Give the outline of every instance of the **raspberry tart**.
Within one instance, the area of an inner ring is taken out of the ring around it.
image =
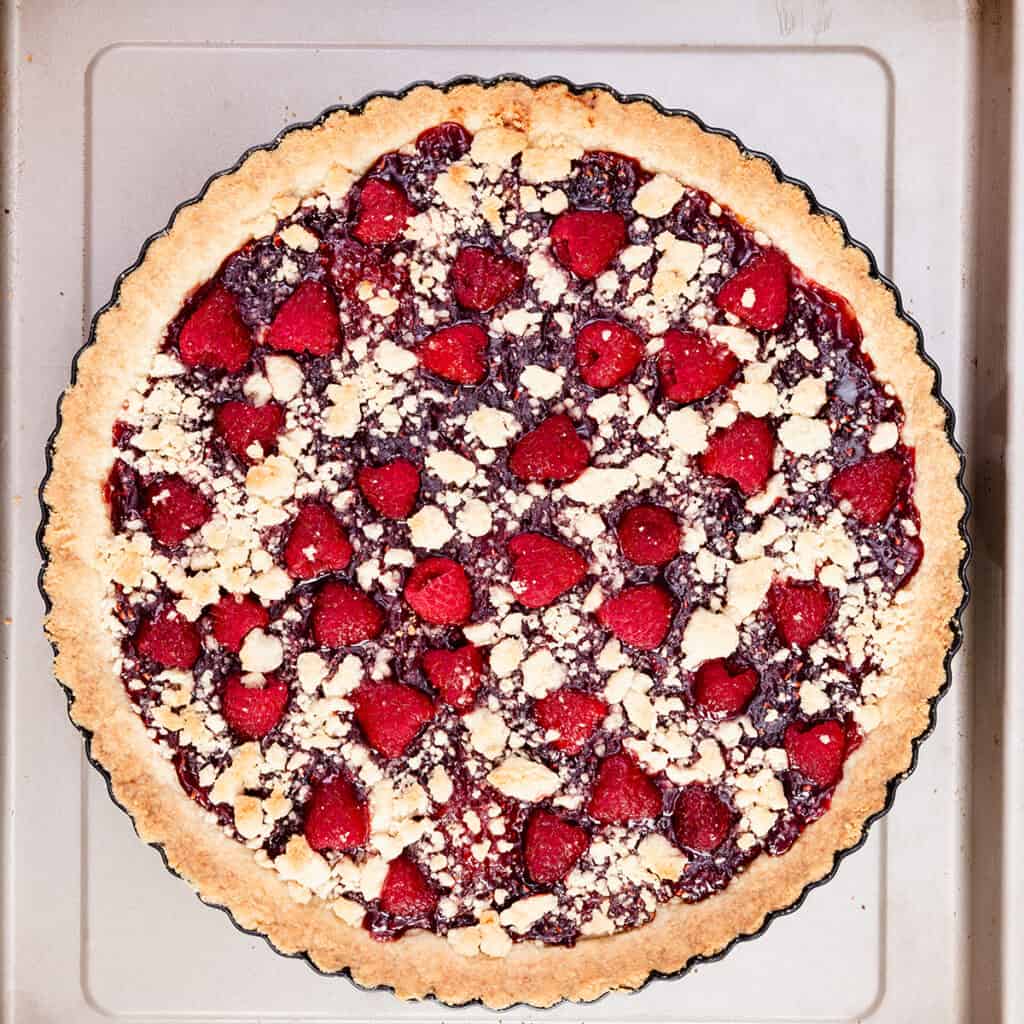
[[[139,831],[198,892],[284,951],[402,996],[542,1005],[627,988],[720,952],[829,873],[909,767],[958,636],[965,503],[948,415],[916,331],[862,249],[768,162],[689,118],[603,89],[509,80],[424,87],[331,113],[252,153],[177,213],[99,316],[63,405],[45,495],[47,627],[73,716]]]

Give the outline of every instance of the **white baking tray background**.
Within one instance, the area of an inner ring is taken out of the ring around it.
[[[1006,426],[1005,353],[998,308],[1005,307],[1009,122],[1003,123],[1012,24],[1008,12],[952,3],[731,3],[544,3],[447,0],[436,8],[409,2],[266,4],[247,2],[109,3],[35,0],[7,13],[6,165],[14,217],[6,217],[9,287],[4,293],[6,547],[12,570],[7,598],[4,770],[3,1019],[9,1022],[483,1020],[497,1016],[477,1007],[405,1004],[281,957],[196,899],[138,839],[83,756],[81,739],[68,723],[43,638],[33,542],[44,445],[88,317],[109,298],[116,274],[135,260],[142,239],[163,226],[174,206],[250,147],[329,105],[418,80],[509,71],[607,83],[687,108],[776,158],[785,172],[810,182],[820,202],[838,210],[898,284],[944,374],[944,392],[960,413],[959,435],[979,451],[1001,453]],[[593,1005],[505,1011],[507,1020],[996,1022],[1024,1019],[1014,984],[1014,915],[1005,913],[1013,837],[1000,831],[1012,795],[1001,774],[1002,703],[1001,542],[984,538],[979,546],[979,662],[962,653],[935,732],[889,816],[832,881],[761,937],[681,979],[654,982],[638,994],[613,994]],[[1001,494],[979,514],[980,527],[1000,536]],[[1000,468],[984,457],[980,487],[1000,487]]]

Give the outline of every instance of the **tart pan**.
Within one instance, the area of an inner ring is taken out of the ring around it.
[[[911,327],[917,338],[917,354],[934,372],[933,396],[945,412],[945,435],[959,458],[957,485],[965,504],[958,531],[964,547],[958,573],[964,596],[949,623],[952,639],[944,660],[944,682],[929,703],[929,718],[925,729],[913,740],[911,761],[905,772],[889,781],[884,806],[865,821],[855,844],[835,854],[831,871],[806,885],[794,902],[768,913],[758,930],[737,936],[716,954],[694,956],[673,973],[652,970],[647,980],[633,991],[639,991],[655,979],[680,978],[695,967],[720,960],[739,943],[761,936],[775,919],[798,910],[811,891],[833,878],[843,860],[866,843],[871,825],[891,811],[899,783],[912,774],[917,765],[920,745],[935,730],[938,702],[951,686],[952,661],[963,642],[962,617],[970,596],[966,570],[971,558],[971,541],[966,527],[972,504],[964,483],[966,458],[955,437],[955,414],[941,392],[941,372],[926,350],[920,325],[906,313],[897,285],[879,271],[875,257],[865,245],[851,238],[842,216],[817,201],[807,183],[783,173],[771,155],[745,146],[731,131],[707,126],[699,116],[686,109],[665,107],[647,94],[623,94],[600,81],[578,85],[558,76],[533,79],[510,73],[491,77],[461,76],[445,82],[417,81],[400,90],[372,92],[355,103],[331,105],[312,120],[289,125],[270,142],[247,148],[233,165],[210,176],[196,195],[175,206],[165,226],[145,240],[134,263],[118,275],[109,301],[94,314],[86,340],[73,357],[70,384],[76,383],[78,358],[96,341],[96,327],[101,316],[118,302],[122,281],[142,264],[151,243],[167,234],[180,211],[202,200],[213,182],[236,171],[253,152],[274,150],[289,133],[316,127],[337,111],[359,114],[370,101],[379,98],[401,99],[417,87],[426,86],[446,91],[461,85],[493,86],[502,82],[517,82],[534,88],[557,83],[575,94],[596,90],[604,91],[622,103],[644,102],[664,116],[689,118],[703,131],[730,139],[743,155],[766,161],[778,181],[799,188],[807,199],[811,215],[825,215],[833,219],[841,231],[844,244],[860,250],[869,261],[869,274],[894,295],[897,316]],[[54,441],[61,427],[61,401],[57,404],[55,427],[46,445],[46,471],[38,491],[42,519],[36,536],[42,564],[37,582],[48,614],[52,605],[42,583],[50,557],[43,540],[50,512],[43,495],[52,470]],[[319,975],[351,978],[348,968],[328,974],[317,967],[306,952],[284,953],[266,935],[241,927],[226,907],[202,901],[223,911],[239,931],[262,938],[280,955],[302,959]],[[83,737],[86,757],[104,779],[112,802],[131,816],[114,795],[110,775],[91,755],[91,732],[70,719],[73,693],[61,683],[67,697],[69,718]],[[160,843],[148,843],[159,852],[168,872],[181,877],[169,864]],[[479,998],[463,1005],[486,1005]]]

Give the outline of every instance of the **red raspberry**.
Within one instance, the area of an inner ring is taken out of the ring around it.
[[[445,702],[461,710],[467,710],[473,706],[476,692],[479,687],[483,671],[483,660],[479,649],[470,643],[455,650],[432,650],[425,653],[422,660],[424,671],[431,685],[437,689]]]
[[[269,614],[260,602],[252,596],[225,594],[211,610],[213,635],[219,644],[234,652],[238,653],[245,638],[253,629],[263,628],[269,623]]]
[[[355,717],[372,748],[388,758],[400,757],[412,742],[425,724],[433,718],[435,710],[432,700],[421,690],[392,681],[363,684],[354,694]]]
[[[467,621],[472,611],[472,594],[468,578],[462,566],[450,559],[442,557],[432,557],[422,561],[414,567],[405,584],[404,595],[408,604],[425,621],[438,625],[459,625]]]
[[[816,581],[802,582],[788,580],[773,584],[768,595],[768,609],[777,629],[786,645],[807,648],[822,635],[833,613],[833,605],[828,590]]]
[[[355,645],[374,638],[380,634],[384,624],[384,613],[364,592],[349,585],[336,581],[328,581],[320,590],[314,602],[312,614],[312,625],[314,638],[317,644],[333,648]]]
[[[182,361],[189,366],[200,366],[211,369],[222,369],[232,373],[239,371],[248,362],[253,346],[251,335],[241,319],[234,298],[223,286],[217,284],[196,308],[183,325],[178,335],[178,346]]]
[[[260,739],[272,730],[280,720],[288,701],[289,693],[287,685],[274,674],[267,674],[257,685],[249,682],[261,677],[233,674],[226,679],[221,695],[221,709],[223,717],[235,734],[244,739]]]
[[[437,908],[438,897],[415,862],[406,854],[402,854],[390,863],[380,895],[381,908],[391,916],[417,920],[430,917]]]
[[[315,356],[327,356],[334,352],[338,344],[340,332],[340,324],[336,302],[330,290],[323,282],[305,279],[278,310],[267,334],[267,344],[276,350],[311,354]]]
[[[142,515],[152,536],[158,543],[168,546],[176,546],[209,520],[212,514],[212,508],[196,487],[188,483],[177,474],[156,479],[145,488],[142,498]]]
[[[617,528],[619,543],[626,558],[638,565],[663,565],[678,556],[682,531],[675,517],[668,509],[653,505],[638,505],[627,510],[620,519]]]
[[[588,833],[581,827],[573,825],[554,814],[544,810],[536,810],[527,824],[524,842],[524,862],[530,878],[537,884],[550,885],[565,878],[589,846],[590,840]]]
[[[746,707],[758,686],[759,680],[757,672],[753,668],[740,669],[734,675],[724,660],[719,659],[702,663],[696,674],[693,691],[695,703],[711,716],[731,717],[740,714]]]
[[[525,276],[525,268],[520,261],[489,249],[477,246],[462,246],[451,270],[450,277],[456,301],[464,308],[477,311],[488,311],[521,289]]]
[[[417,352],[421,364],[429,371],[445,379],[456,383],[474,385],[483,380],[487,370],[486,358],[487,334],[478,326],[469,322],[444,328],[430,335],[420,342]]]
[[[711,853],[723,843],[731,830],[734,816],[732,811],[709,787],[698,784],[690,784],[683,789],[677,798],[673,814],[673,828],[679,845],[703,853]]]
[[[576,339],[575,354],[581,377],[585,383],[594,388],[607,388],[615,386],[628,378],[639,364],[645,353],[644,343],[634,331],[612,320],[595,320],[585,325],[579,332]]]
[[[393,241],[401,235],[409,218],[416,214],[416,208],[410,203],[402,189],[395,183],[377,178],[372,178],[363,185],[358,198],[356,220],[352,230],[352,235],[365,244],[381,244]]]
[[[138,653],[156,662],[166,668],[191,669],[199,657],[201,646],[199,633],[195,625],[190,622],[171,605],[164,605],[154,614],[143,617],[135,634],[134,641]]]
[[[253,462],[248,449],[254,444],[259,444],[262,454],[270,452],[276,445],[278,435],[284,425],[284,410],[280,405],[270,402],[262,406],[255,406],[245,401],[230,401],[218,406],[215,415],[215,429],[235,456],[243,462]]]
[[[829,787],[838,782],[842,775],[843,765],[847,751],[847,736],[842,724],[838,721],[830,720],[811,725],[803,726],[795,723],[788,726],[784,738],[784,745],[791,767],[797,770],[816,786]]]
[[[539,533],[523,533],[512,538],[507,545],[513,560],[511,587],[519,602],[529,608],[544,608],[583,580],[587,571],[587,563],[577,550]]]
[[[704,473],[734,481],[742,493],[748,496],[758,493],[764,489],[772,469],[776,439],[771,427],[765,420],[742,413],[731,425],[712,434],[705,450],[700,456],[700,467]]]
[[[553,731],[560,733],[551,745],[573,755],[581,750],[608,713],[608,708],[604,701],[593,695],[579,690],[562,689],[546,695],[534,704],[534,717],[546,732]]]
[[[627,235],[625,221],[618,213],[608,211],[570,210],[559,215],[552,224],[550,235],[553,253],[560,263],[578,276],[587,279],[596,277],[605,270],[625,244]]]
[[[662,811],[662,797],[657,787],[632,757],[624,752],[607,757],[600,765],[588,807],[589,814],[597,821],[603,823],[620,823],[659,816]]]
[[[285,564],[291,576],[298,579],[309,579],[322,574],[343,569],[349,564],[353,550],[344,529],[331,507],[316,503],[310,503],[302,506],[291,527],[284,549]]]
[[[380,466],[360,468],[356,475],[357,483],[365,499],[379,513],[387,518],[404,519],[410,514],[415,504],[420,485],[420,474],[416,466],[405,458],[397,458]]]
[[[576,478],[589,463],[589,451],[586,444],[577,434],[570,418],[564,414],[556,414],[545,420],[532,431],[523,436],[516,445],[509,459],[509,466],[513,473],[521,479],[529,481],[570,481]]]
[[[776,329],[782,325],[788,312],[791,268],[787,257],[775,248],[758,252],[743,265],[718,291],[715,300],[719,307],[733,314],[758,330],[767,331]]]
[[[634,647],[644,650],[653,650],[663,642],[669,630],[674,612],[674,603],[668,592],[659,584],[642,584],[627,588],[614,597],[604,601],[597,611],[598,621],[621,640]]]
[[[853,514],[859,521],[869,525],[875,525],[886,519],[895,504],[901,487],[908,476],[907,464],[898,454],[887,452],[869,456],[858,463],[848,466],[834,475],[830,483],[830,491],[835,501],[849,501]]]
[[[329,782],[321,783],[315,786],[306,809],[304,833],[309,846],[316,851],[333,850],[341,851],[354,850],[365,845],[369,836],[369,814],[365,802],[360,799],[350,781],[342,775]]]
[[[707,396],[731,380],[739,366],[737,358],[728,348],[696,334],[670,330],[663,337],[664,345],[658,356],[658,370],[662,392],[667,399],[684,404],[696,401]]]

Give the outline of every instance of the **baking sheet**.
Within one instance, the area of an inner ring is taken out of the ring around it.
[[[1012,56],[1009,13],[933,3],[834,10],[826,2],[726,4],[693,10],[669,3],[634,4],[624,24],[619,5],[595,3],[580,11],[520,2],[513,20],[500,3],[447,3],[444,17],[413,3],[283,5],[258,9],[239,3],[37,3],[10,14],[7,112],[17,237],[8,264],[14,300],[3,305],[8,544],[14,569],[8,601],[5,770],[3,980],[4,1019],[19,1022],[115,1020],[174,1021],[488,1019],[487,1010],[401,1004],[386,993],[366,993],[274,954],[263,941],[234,931],[226,916],[202,906],[138,839],[82,756],[80,738],[66,723],[39,626],[34,496],[55,404],[90,313],[107,300],[114,278],[175,205],[246,148],[330,104],[417,79],[508,71],[607,82],[691,109],[776,157],[785,171],[810,182],[820,202],[838,209],[899,285],[944,373],[944,392],[961,414],[960,437],[995,451],[1006,428],[1005,368],[992,353],[1004,340],[994,311],[1007,305],[1006,210],[998,204],[1000,174],[1008,182],[1008,106],[1002,95]],[[508,1019],[731,1021],[1006,1021],[1015,993],[1002,994],[1002,970],[1015,936],[1004,926],[1004,867],[1013,838],[1001,840],[1004,766],[992,738],[1002,724],[1000,496],[981,513],[977,607],[985,611],[986,657],[974,664],[968,647],[915,775],[900,789],[895,810],[829,885],[812,893],[799,913],[776,921],[765,936],[681,980],[656,982],[637,995],[611,995],[593,1006],[505,1013]],[[983,484],[997,491],[1002,482],[997,460],[985,460]]]

